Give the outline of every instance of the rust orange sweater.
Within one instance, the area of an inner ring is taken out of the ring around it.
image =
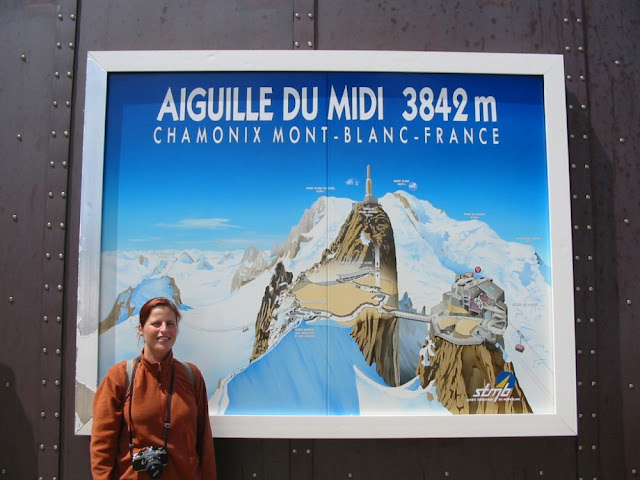
[[[138,480],[151,478],[144,472],[134,472],[128,446],[129,440],[128,425],[132,424],[134,453],[150,445],[156,448],[164,446],[165,422],[167,411],[167,403],[172,369],[174,373],[174,391],[171,402],[170,428],[167,446],[169,460],[163,471],[162,480],[217,480],[214,448],[208,413],[208,405],[205,383],[201,373],[195,365],[188,364],[195,375],[195,388],[183,365],[176,361],[171,352],[166,360],[155,364],[142,357],[135,374],[131,418],[129,418],[129,398],[123,403],[127,381],[126,362],[121,362],[111,367],[102,381],[94,398],[91,443],[91,472],[94,480]]]

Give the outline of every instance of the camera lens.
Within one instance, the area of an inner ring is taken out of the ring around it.
[[[163,466],[159,458],[155,457],[150,459],[147,463],[146,467],[146,471],[151,478],[154,479],[160,478],[163,472]]]

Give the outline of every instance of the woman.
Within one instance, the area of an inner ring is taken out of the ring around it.
[[[94,480],[120,480],[154,478],[170,480],[216,480],[215,454],[210,426],[205,381],[196,365],[182,363],[173,358],[172,348],[178,336],[178,325],[181,315],[177,307],[168,299],[159,297],[147,301],[140,310],[138,335],[145,340],[141,355],[133,362],[123,361],[111,367],[102,381],[94,397],[91,445],[91,469]]]

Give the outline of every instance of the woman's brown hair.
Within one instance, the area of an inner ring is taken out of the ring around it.
[[[176,322],[179,322],[181,318],[181,314],[179,310],[175,304],[170,300],[164,297],[156,297],[149,300],[141,307],[139,315],[139,320],[140,326],[144,327],[145,324],[154,308],[163,307],[169,308],[174,314],[176,318]]]

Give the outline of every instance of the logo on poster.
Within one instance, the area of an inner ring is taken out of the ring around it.
[[[510,372],[502,372],[497,377],[495,387],[492,388],[488,382],[484,388],[480,388],[476,389],[475,393],[469,401],[491,401],[496,402],[501,401],[505,401],[511,397],[516,380],[514,374]]]

